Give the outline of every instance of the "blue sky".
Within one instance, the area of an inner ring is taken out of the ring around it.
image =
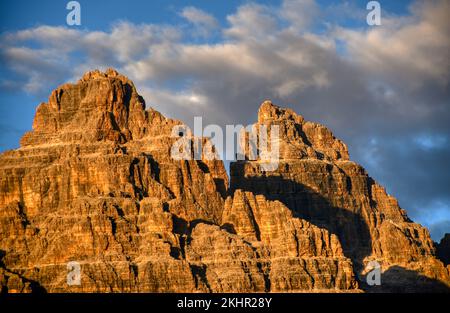
[[[114,67],[131,78],[148,103],[166,115],[192,123],[194,115],[204,115],[207,123],[249,123],[254,121],[257,108],[262,100],[269,98],[279,105],[292,107],[307,119],[323,123],[348,144],[352,159],[362,164],[375,179],[385,186],[415,221],[429,227],[435,241],[450,230],[449,101],[449,1],[379,1],[382,9],[382,25],[373,27],[366,25],[366,1],[286,0],[268,1],[81,1],[81,26],[66,26],[66,1],[0,1],[0,151],[18,147],[21,135],[31,127],[35,109],[40,102],[45,102],[51,90],[63,82],[76,80],[87,69]]]
[[[180,18],[176,13],[188,6],[195,6],[215,16],[222,24],[226,24],[226,16],[235,12],[237,7],[250,1],[235,0],[221,1],[202,0],[194,1],[134,0],[127,4],[119,0],[98,0],[94,1],[79,1],[82,7],[83,16],[82,27],[92,30],[98,30],[107,29],[116,20],[127,20],[136,23],[154,23],[171,24],[180,23]],[[67,12],[66,7],[68,1],[42,0],[38,2],[32,2],[25,0],[3,1],[1,16],[2,21],[0,31],[18,30],[39,25],[50,25],[57,26],[64,25]],[[412,1],[403,1],[381,1],[382,9],[391,14],[403,15],[408,13],[408,7]],[[321,0],[317,2],[320,7],[327,7],[341,5],[343,1],[336,0]],[[365,8],[367,1],[344,1],[356,7]],[[277,6],[281,4],[282,0],[256,2],[263,4]]]

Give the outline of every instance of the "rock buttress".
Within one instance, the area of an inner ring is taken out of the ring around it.
[[[260,108],[257,125],[280,125],[280,164],[275,172],[261,172],[259,161],[239,161],[231,164],[231,188],[222,161],[192,160],[177,161],[171,158],[170,149],[177,138],[172,137],[172,128],[182,122],[169,119],[152,109],[148,109],[129,79],[113,70],[88,72],[77,83],[60,85],[37,110],[32,131],[23,136],[20,148],[0,154],[0,283],[3,292],[248,292],[356,291],[364,288],[364,267],[371,260],[380,261],[387,281],[401,281],[382,290],[388,292],[407,285],[414,290],[411,279],[421,278],[422,286],[438,282],[447,289],[449,282],[448,271],[435,257],[434,247],[427,230],[409,221],[394,199],[370,178],[362,167],[350,161],[346,146],[322,125],[307,122],[293,111],[279,108],[266,101]],[[81,285],[69,285],[67,263],[77,261],[81,268]]]

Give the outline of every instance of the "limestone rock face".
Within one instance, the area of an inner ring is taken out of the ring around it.
[[[274,105],[269,101],[264,101],[261,106],[258,113],[258,123],[256,124],[257,130],[260,125],[265,125],[269,127],[273,125],[279,125],[279,135],[282,140],[280,146],[280,155],[284,160],[307,158],[315,158],[333,160],[348,160],[349,158],[347,146],[340,140],[335,138],[329,129],[319,124],[311,122],[305,121],[303,117],[290,109],[282,109]]]
[[[292,110],[280,108],[267,101],[262,104],[255,127],[279,125],[280,160],[276,170],[269,172],[262,170],[259,159],[238,161],[231,164],[231,183],[221,160],[176,160],[171,155],[171,148],[180,136],[172,130],[182,122],[166,118],[151,108],[145,110],[145,102],[128,78],[110,69],[105,72],[95,71],[87,73],[75,84],[64,84],[53,91],[47,103],[42,103],[37,109],[32,131],[23,136],[20,148],[0,154],[0,286],[4,292],[211,292],[397,291],[438,290],[449,291],[449,270],[436,257],[435,247],[426,229],[410,221],[395,199],[369,177],[363,168],[349,159],[347,147],[324,126],[306,121]],[[382,285],[374,287],[365,285],[369,261],[378,261],[382,271]],[[74,284],[70,279],[74,263],[79,265],[80,281]],[[208,138],[198,138],[205,144]]]
[[[271,291],[278,292],[287,291],[296,291],[351,290],[358,287],[354,275],[351,260],[345,256],[338,238],[327,230],[316,226],[303,219],[296,218],[288,207],[279,201],[270,201],[263,195],[237,189],[234,193],[232,198],[228,198],[223,212],[222,227],[246,240],[259,251],[259,255],[265,270]]]
[[[54,91],[47,102],[38,107],[32,131],[23,137],[21,148],[3,153],[0,157],[0,235],[1,269],[0,280],[4,290],[15,291],[45,290],[49,292],[72,291],[79,292],[110,291],[196,291],[195,277],[184,253],[190,222],[220,223],[228,180],[222,161],[173,160],[170,156],[170,148],[177,138],[172,138],[172,127],[182,122],[167,119],[153,109],[145,110],[143,99],[137,93],[132,82],[112,69],[104,73],[96,71],[87,74],[75,84],[65,84]],[[67,263],[77,261],[81,267],[81,285],[67,285]]]

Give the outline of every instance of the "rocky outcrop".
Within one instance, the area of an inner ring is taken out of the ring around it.
[[[450,233],[446,233],[445,235],[436,246],[437,254],[437,255],[442,262],[444,262],[444,264],[448,266],[450,263]]]
[[[152,109],[146,110],[143,100],[137,93],[132,82],[112,69],[104,73],[97,71],[88,73],[75,84],[65,84],[54,91],[47,102],[38,107],[32,131],[23,137],[21,148],[3,153],[0,158],[0,249],[2,253],[1,286],[10,291],[30,290],[30,282],[36,282],[49,292],[72,291],[196,291],[192,270],[184,254],[184,246],[190,222],[219,223],[224,202],[223,193],[227,191],[228,179],[222,161],[173,161],[170,157],[170,147],[176,139],[171,136],[173,126],[181,123],[164,117]],[[81,286],[67,286],[67,263],[71,261],[80,262],[82,274]]]
[[[279,108],[266,100],[259,109],[258,120],[255,130],[264,124],[269,131],[276,124],[279,129],[279,141],[280,159],[276,170],[268,172],[262,168],[260,159],[249,161],[252,156],[247,156],[246,160],[232,163],[230,171],[232,193],[242,190],[256,196],[260,195],[288,209],[294,220],[305,221],[328,232],[342,248],[343,255],[351,259],[354,271],[360,282],[360,287],[369,291],[389,291],[396,290],[403,278],[401,273],[408,272],[409,281],[402,283],[403,290],[447,290],[450,282],[449,272],[435,256],[435,248],[427,229],[411,221],[399,206],[396,200],[371,178],[361,166],[349,160],[347,147],[324,126],[306,121],[291,110]],[[365,284],[365,276],[370,269],[369,262],[377,261],[385,272],[395,267],[396,271],[387,275],[382,275],[382,285],[376,288],[371,288]],[[411,279],[412,274],[418,276],[422,275],[431,281],[435,281],[436,285],[425,287]],[[247,235],[249,226],[243,224],[244,217],[240,217],[240,222],[236,221],[238,234]],[[284,222],[282,228],[289,233],[288,223]],[[277,206],[271,205],[271,215],[276,211]],[[256,222],[260,229],[265,227],[264,223]],[[254,210],[248,216],[259,215]],[[296,241],[305,243],[307,239],[303,238]],[[273,221],[268,228],[273,232]],[[284,233],[283,240],[287,241],[288,235]],[[318,238],[309,234],[305,238]],[[292,247],[288,251],[296,251]],[[278,249],[282,244],[277,243]]]
[[[280,159],[276,171],[266,172],[261,166],[261,160],[249,158],[231,163],[230,184],[222,160],[175,160],[170,153],[177,136],[172,129],[181,122],[169,119],[152,109],[148,109],[129,79],[113,70],[88,72],[76,84],[65,84],[53,91],[48,102],[38,105],[32,131],[23,136],[20,148],[0,154],[0,283],[3,292],[211,292],[395,291],[401,286],[407,286],[406,291],[427,290],[448,290],[450,282],[448,269],[435,257],[436,252],[427,230],[409,220],[394,198],[368,176],[363,168],[349,159],[347,147],[324,126],[306,121],[292,110],[282,109],[267,101],[262,104],[255,127],[279,125]],[[368,262],[376,260],[382,267],[382,285],[374,288],[365,284]],[[80,265],[80,284],[68,284],[69,261]],[[205,143],[208,138],[197,138]]]

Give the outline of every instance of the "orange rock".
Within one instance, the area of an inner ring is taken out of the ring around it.
[[[152,109],[145,109],[145,103],[129,79],[109,68],[105,73],[98,71],[88,72],[75,84],[64,84],[52,92],[48,102],[38,105],[32,131],[23,136],[20,148],[0,154],[0,282],[2,290],[12,292],[110,292],[228,292],[369,291],[424,290],[448,290],[450,283],[448,270],[435,256],[435,248],[426,229],[410,221],[394,199],[369,177],[363,168],[349,159],[347,147],[324,126],[306,121],[292,110],[279,108],[266,100],[259,109],[257,125],[280,125],[280,165],[275,172],[262,172],[257,161],[238,161],[231,164],[230,183],[222,161],[194,160],[175,161],[170,156],[170,148],[177,138],[171,138],[172,127],[182,122],[169,119]],[[374,288],[365,285],[366,265],[371,260],[379,261],[383,269],[382,285]],[[67,285],[67,263],[77,261],[81,269],[81,285]]]

